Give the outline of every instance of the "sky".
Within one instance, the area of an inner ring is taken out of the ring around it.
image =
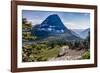
[[[61,20],[67,28],[72,29],[86,29],[90,27],[90,13],[86,13],[72,12],[61,12],[47,11],[42,11],[28,10],[22,10],[22,18],[26,18],[28,21],[32,23],[32,25],[41,24],[49,15],[56,14],[60,17]]]

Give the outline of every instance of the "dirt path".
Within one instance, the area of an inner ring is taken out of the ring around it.
[[[82,55],[85,51],[84,49],[80,50],[73,50],[68,48],[68,47],[65,46],[61,48],[59,55],[57,58],[53,58],[49,60],[51,61],[60,60],[77,60],[81,59]]]

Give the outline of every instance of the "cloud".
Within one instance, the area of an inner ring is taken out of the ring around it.
[[[67,28],[72,29],[85,29],[89,28],[89,27],[88,23],[87,25],[83,23],[75,23],[71,22],[68,22],[64,23]]]
[[[27,20],[33,24],[31,25],[41,24],[42,20],[36,19],[30,19],[32,20]]]

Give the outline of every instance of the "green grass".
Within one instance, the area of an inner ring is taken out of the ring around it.
[[[60,47],[58,46],[54,46],[56,47],[52,48],[44,44],[41,44],[37,45],[32,45],[34,46],[30,45],[24,46],[23,50],[23,54],[27,53],[25,54],[28,56],[23,56],[24,59],[27,58],[27,61],[31,62],[36,61],[46,61],[52,58],[54,58],[58,56]]]
[[[48,49],[44,49],[40,50],[40,53],[36,54],[31,54],[30,57],[32,60],[37,61],[44,61],[49,59],[53,57],[57,57],[59,52],[59,51],[58,47],[56,47],[50,50]]]

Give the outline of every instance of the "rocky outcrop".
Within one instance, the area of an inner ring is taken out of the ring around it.
[[[73,50],[68,48],[70,47],[66,46],[63,46],[60,50],[58,57],[49,59],[49,61],[53,61],[66,60],[80,60],[82,58],[82,54],[86,51],[84,50]]]

